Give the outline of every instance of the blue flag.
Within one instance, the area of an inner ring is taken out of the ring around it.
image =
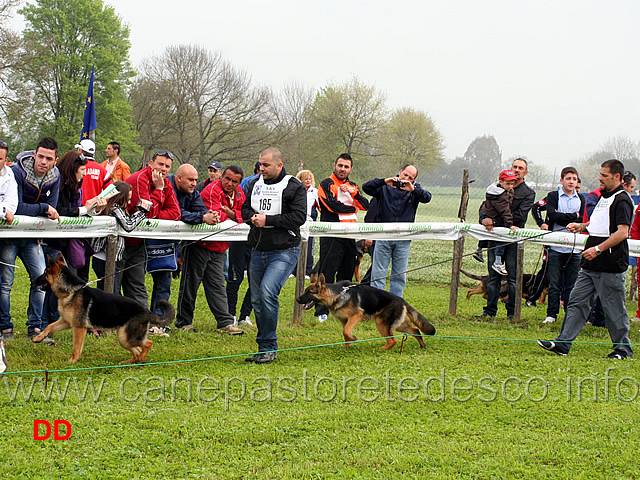
[[[92,67],[92,71],[85,105],[84,115],[81,134],[81,140],[89,138],[90,131],[95,130],[97,127],[95,112],[95,105],[93,91],[94,75],[94,71],[95,67]]]

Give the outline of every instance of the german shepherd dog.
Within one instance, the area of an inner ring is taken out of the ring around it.
[[[127,297],[105,292],[99,289],[87,287],[84,282],[69,270],[65,264],[63,258],[60,254],[56,261],[48,259],[46,271],[35,281],[42,287],[50,286],[58,299],[59,320],[49,325],[37,336],[33,338],[33,342],[38,343],[53,332],[73,328],[73,348],[70,362],[77,362],[80,358],[87,329],[116,329],[118,340],[122,347],[132,352],[133,356],[129,363],[144,362],[153,342],[146,337],[150,323],[161,326],[167,326],[175,316],[174,306],[163,300],[161,304],[165,312],[162,318],[154,314],[135,301]]]
[[[326,284],[324,275],[320,274],[316,282],[312,282],[301,296],[297,298],[297,302],[305,305],[305,309],[309,309],[316,303],[327,306],[333,315],[343,323],[343,335],[346,342],[345,347],[350,348],[350,342],[357,340],[352,333],[355,326],[364,318],[370,318],[374,320],[378,329],[382,336],[386,337],[386,343],[381,349],[390,349],[398,342],[390,336],[394,330],[414,335],[422,348],[426,347],[420,332],[429,335],[435,335],[435,329],[432,324],[402,298],[383,290],[366,285],[343,281],[332,284]]]
[[[542,270],[537,275],[528,274],[523,274],[523,284],[522,297],[528,301],[532,301],[535,306],[535,301],[539,299],[541,303],[544,303],[548,289],[548,282]],[[487,288],[489,277],[488,275],[474,275],[460,268],[460,272],[472,279],[480,281],[478,285],[468,291],[466,297],[468,301],[472,295],[481,294],[485,299],[488,297]],[[506,280],[502,280],[500,288],[499,297],[501,301],[506,302],[508,298],[508,284]]]

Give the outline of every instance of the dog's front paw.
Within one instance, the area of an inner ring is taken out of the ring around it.
[[[42,342],[42,341],[45,337],[46,336],[42,333],[36,336],[31,339],[33,343],[38,343]]]

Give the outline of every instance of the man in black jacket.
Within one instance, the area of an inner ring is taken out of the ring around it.
[[[561,172],[561,186],[556,190],[549,192],[547,196],[536,203],[532,209],[532,214],[537,224],[542,230],[559,231],[567,231],[566,226],[570,223],[579,221],[584,210],[584,197],[580,196],[575,189],[578,181],[578,171],[573,167],[564,167]],[[555,323],[560,307],[560,301],[564,301],[565,311],[568,304],[569,296],[574,285],[580,266],[580,250],[571,248],[553,246],[548,249],[547,264],[547,271],[549,286],[547,316],[543,323]],[[542,219],[541,213],[542,209],[546,210],[546,220]]]
[[[276,333],[279,309],[279,294],[283,285],[297,264],[300,248],[300,227],[306,220],[306,192],[302,183],[296,178],[287,174],[283,166],[283,155],[278,149],[271,147],[262,152],[259,159],[261,175],[250,183],[247,190],[248,194],[242,208],[242,218],[251,221],[248,243],[253,249],[250,265],[250,280],[251,298],[258,330],[257,339],[259,353],[245,360],[261,364],[271,363],[275,358],[278,347]]]
[[[604,162],[601,166],[599,181],[602,187],[602,195],[591,215],[590,220],[585,223],[572,222],[566,227],[570,232],[577,233],[587,230],[589,234],[582,255],[581,268],[571,294],[560,334],[553,340],[538,340],[538,344],[543,348],[559,355],[567,355],[574,341],[584,326],[596,294],[600,297],[605,315],[607,328],[613,344],[613,350],[606,358],[619,359],[631,358],[633,354],[628,334],[629,330],[629,320],[625,304],[625,278],[628,267],[629,248],[627,242],[633,211],[633,203],[630,196],[623,189],[622,181],[624,166],[620,161],[612,159]]]
[[[422,189],[420,185],[415,182],[418,172],[415,166],[408,164],[399,170],[398,176],[386,178],[376,178],[365,183],[362,187],[364,192],[377,199],[379,210],[377,218],[379,222],[414,222],[419,203],[428,203],[431,199],[431,193]],[[398,296],[402,297],[406,281],[406,272],[408,265],[410,246],[410,240],[404,239],[400,240],[378,240],[372,257],[371,286],[385,290],[387,271],[391,262],[391,275],[389,283],[389,291]]]
[[[528,172],[526,159],[519,158],[513,161],[511,168],[517,177],[514,189],[514,197],[511,207],[513,218],[513,225],[522,229],[526,223],[528,214],[532,207],[535,199],[535,191],[525,183],[525,178]],[[489,279],[487,287],[488,298],[486,306],[481,314],[475,316],[476,318],[493,317],[497,314],[499,292],[503,276],[491,268],[495,258],[494,250],[495,242],[489,242],[488,265]],[[508,273],[507,277],[508,287],[508,300],[506,305],[508,319],[513,318],[515,308],[517,261],[517,246],[514,242],[506,245],[503,259]],[[493,220],[489,218],[484,218],[481,223],[486,227],[493,227]]]

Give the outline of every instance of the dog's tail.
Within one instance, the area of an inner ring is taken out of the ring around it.
[[[483,276],[472,274],[460,268],[459,271],[465,275],[470,278],[478,281],[482,281],[483,280]]]
[[[163,317],[153,314],[150,317],[150,323],[156,325],[163,327],[168,325],[174,320],[175,316],[175,309],[172,304],[167,301],[163,300],[159,300],[158,305],[162,308],[164,312],[162,316]]]
[[[407,308],[407,313],[408,313],[412,323],[421,331],[426,335],[435,335],[436,331],[435,327],[419,312],[409,305]]]

